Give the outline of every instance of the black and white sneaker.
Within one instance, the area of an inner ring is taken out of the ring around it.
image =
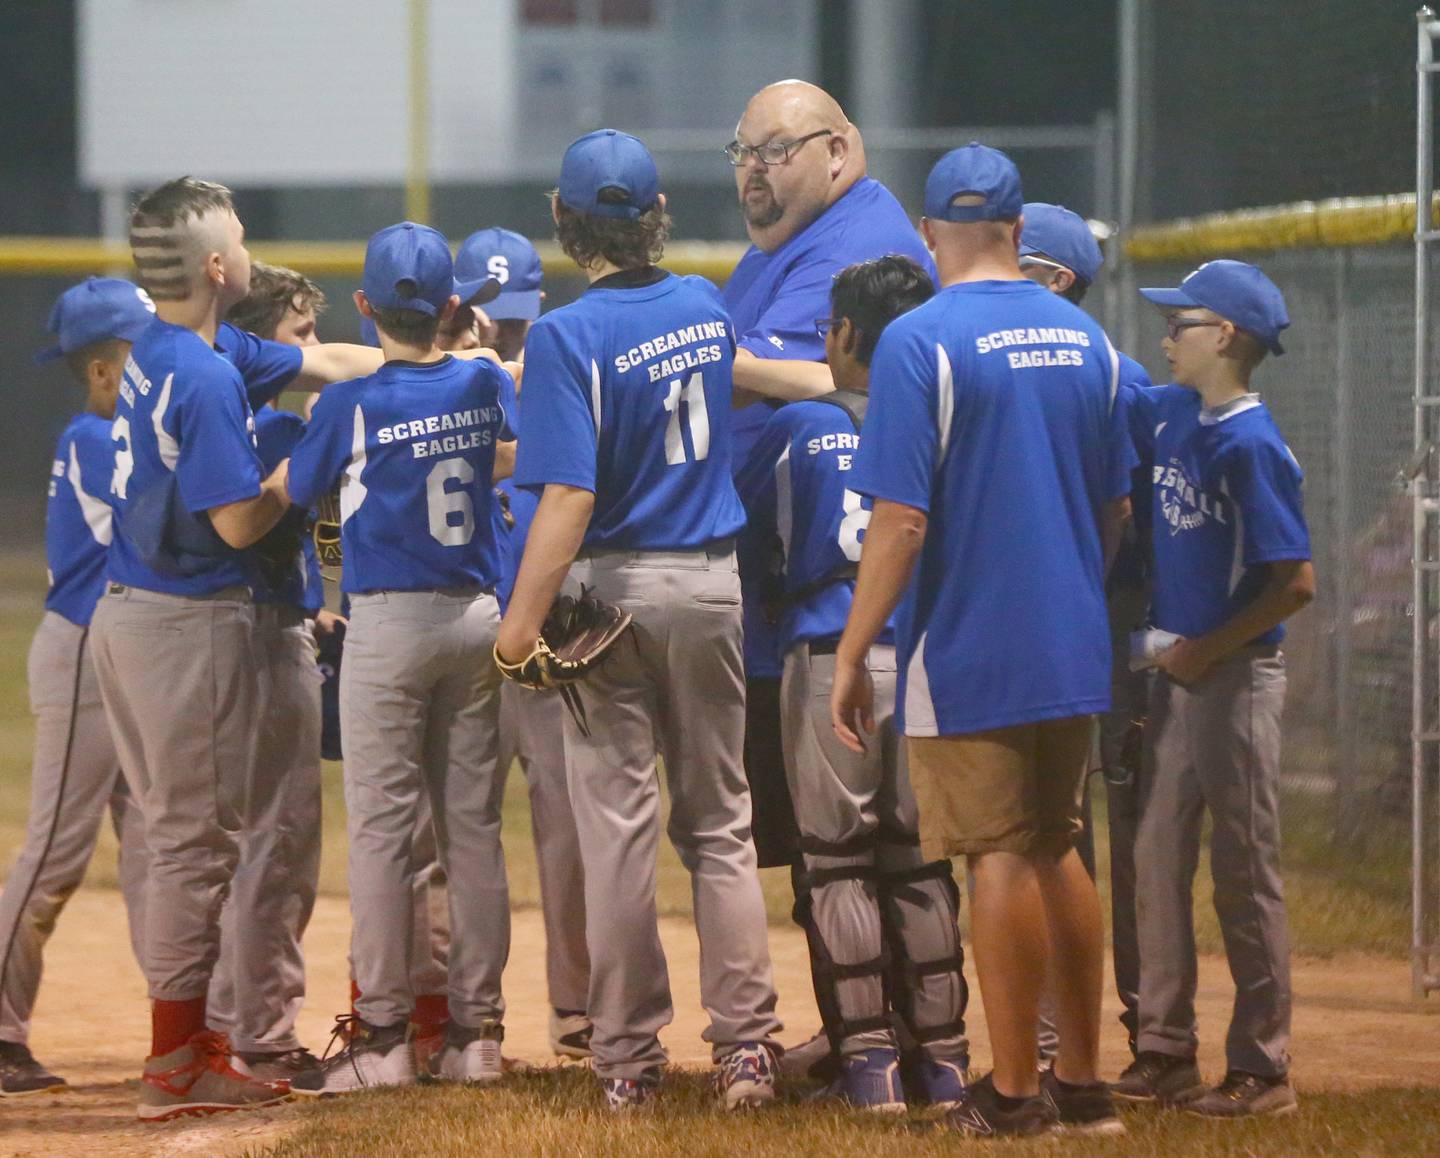
[[[61,1091],[67,1087],[67,1081],[52,1073],[34,1058],[26,1044],[0,1040],[0,1097],[17,1097]]]
[[[937,1127],[946,1128],[977,1138],[1024,1137],[1046,1134],[1055,1130],[1058,1116],[1053,1104],[1041,1095],[1020,1099],[1019,1104],[1008,1108],[1001,1105],[1000,1096],[994,1087],[992,1074],[966,1087],[956,1107],[932,1123],[917,1124],[915,1128],[921,1132],[931,1132]]]
[[[1154,1051],[1142,1051],[1109,1088],[1115,1097],[1128,1102],[1156,1102],[1166,1105],[1183,1104],[1205,1093],[1205,1085],[1194,1059],[1170,1055]]]
[[[1220,1085],[1187,1104],[1184,1108],[1189,1113],[1212,1118],[1230,1118],[1283,1115],[1298,1112],[1298,1100],[1293,1088],[1286,1077],[1267,1078],[1237,1070],[1228,1071]]]
[[[378,1087],[412,1085],[417,1079],[415,1063],[406,1022],[384,1027],[375,1026],[354,1015],[343,1015],[336,1018],[337,1025],[329,1048],[317,1068],[292,1080],[290,1090],[297,1095],[315,1097],[333,1096]],[[337,1044],[342,1045],[338,1052],[331,1053]]]
[[[301,1048],[280,1052],[236,1052],[233,1056],[242,1062],[246,1071],[259,1082],[293,1082],[305,1075],[318,1071],[321,1063],[309,1050]]]
[[[553,1054],[563,1059],[583,1061],[592,1059],[591,1041],[594,1026],[584,1011],[563,1010],[552,1008],[549,1021],[549,1041]]]
[[[1100,1082],[1079,1086],[1062,1083],[1050,1069],[1041,1076],[1041,1095],[1050,1101],[1055,1108],[1060,1130],[1065,1133],[1083,1135],[1116,1135],[1128,1132],[1117,1114],[1114,1098],[1107,1084]]]

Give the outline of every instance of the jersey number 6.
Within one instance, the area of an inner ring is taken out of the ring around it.
[[[702,372],[696,371],[684,383],[678,378],[671,381],[663,404],[670,417],[667,425],[665,442],[667,465],[678,465],[687,461],[686,449],[683,443],[680,421],[680,411],[683,404],[687,418],[692,456],[688,461],[700,461],[708,457],[710,432]]]
[[[433,538],[443,546],[462,546],[471,542],[475,529],[474,505],[470,489],[475,477],[474,467],[463,458],[451,458],[438,461],[427,475],[426,484],[429,529]],[[459,482],[459,488],[452,490],[446,490],[446,482],[453,479]],[[459,521],[453,521],[453,517],[459,515]]]

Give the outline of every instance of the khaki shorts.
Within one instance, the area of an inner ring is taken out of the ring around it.
[[[1060,856],[1071,848],[1082,827],[1082,792],[1092,744],[1093,717],[1080,716],[961,735],[907,738],[910,777],[918,808],[922,852],[927,862],[958,855],[1000,851],[1029,855]]]

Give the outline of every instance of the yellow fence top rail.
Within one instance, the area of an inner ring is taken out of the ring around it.
[[[1218,213],[1132,229],[1124,244],[1127,255],[1135,261],[1211,258],[1239,253],[1283,249],[1374,245],[1413,240],[1416,214],[1416,194],[1409,194],[1333,199]],[[1440,206],[1439,194],[1432,204],[1432,220]]]
[[[95,239],[33,236],[0,237],[0,273],[37,275],[82,276],[89,274],[131,274],[132,266],[128,244]],[[365,242],[252,241],[248,245],[253,256],[269,263],[291,267],[313,277],[352,276],[358,280],[363,267]],[[666,247],[666,267],[687,274],[699,274],[720,282],[728,278],[746,247],[739,243],[677,242]],[[553,241],[537,245],[546,275],[552,277],[578,276],[578,270]]]

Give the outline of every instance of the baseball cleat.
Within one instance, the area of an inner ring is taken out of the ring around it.
[[[1060,1082],[1051,1069],[1042,1074],[1040,1085],[1041,1094],[1055,1109],[1061,1133],[1080,1135],[1119,1135],[1128,1132],[1116,1112],[1115,1099],[1106,1083],[1098,1082],[1082,1086],[1071,1086]]]
[[[841,1075],[814,1096],[814,1100],[839,1100],[853,1108],[879,1113],[904,1113],[907,1109],[906,1097],[901,1078],[899,1053],[895,1048],[877,1047],[840,1057]]]
[[[1205,1085],[1194,1059],[1169,1055],[1154,1051],[1142,1051],[1122,1073],[1117,1081],[1110,1084],[1110,1090],[1115,1097],[1128,1102],[1157,1102],[1170,1105],[1187,1103],[1205,1092]]]
[[[1019,1104],[1007,1109],[1000,1104],[998,1092],[994,1088],[992,1074],[969,1086],[957,1106],[935,1121],[915,1128],[927,1131],[939,1127],[977,1138],[1022,1137],[1051,1133],[1057,1125],[1058,1115],[1056,1108],[1050,1101],[1039,1095],[1020,1099]]]
[[[321,1062],[310,1051],[303,1048],[279,1052],[236,1052],[233,1057],[243,1064],[244,1071],[254,1079],[268,1082],[283,1081],[288,1083],[319,1068]]]
[[[915,1100],[937,1110],[947,1111],[954,1108],[962,1098],[969,1081],[968,1065],[970,1060],[966,1056],[954,1059],[934,1059],[924,1056],[917,1060],[911,1073],[912,1087],[917,1086]]]
[[[613,1112],[626,1112],[646,1106],[654,1097],[660,1086],[661,1072],[658,1067],[653,1067],[632,1078],[600,1078],[608,1109]]]
[[[373,1026],[355,1015],[341,1015],[336,1018],[337,1026],[332,1037],[331,1048],[342,1042],[342,1048],[332,1055],[329,1049],[317,1069],[294,1080],[290,1090],[301,1096],[318,1097],[333,1096],[371,1088],[414,1084],[417,1080],[413,1051],[408,1038],[408,1025],[404,1022],[384,1027]]]
[[[1286,1077],[1269,1079],[1237,1070],[1230,1070],[1220,1085],[1186,1104],[1184,1108],[1187,1113],[1213,1118],[1230,1118],[1285,1115],[1298,1112],[1298,1101],[1293,1088]]]
[[[142,1078],[137,1116],[143,1121],[158,1122],[184,1116],[196,1116],[276,1105],[288,1099],[289,1089],[286,1083],[259,1081],[242,1073],[232,1065],[232,1056],[227,1037],[208,1030],[193,1035],[186,1044],[169,1053],[147,1059]]]
[[[743,1043],[718,1060],[713,1079],[713,1088],[717,1099],[725,1110],[733,1110],[744,1107],[757,1107],[772,1101],[775,1096],[776,1064],[775,1054],[769,1046],[763,1043]]]
[[[558,1010],[552,1008],[549,1021],[549,1039],[552,1052],[563,1059],[586,1060],[593,1057],[590,1044],[594,1026],[583,1011]]]
[[[431,1061],[431,1073],[440,1080],[474,1083],[487,1083],[497,1081],[506,1073],[501,1052],[501,1044],[504,1035],[503,1026],[497,1021],[486,1021],[478,1029],[461,1026],[452,1021],[446,1032],[443,1047]]]
[[[838,1071],[838,1056],[832,1048],[827,1032],[822,1029],[809,1039],[798,1045],[786,1049],[778,1064],[780,1072],[785,1078],[823,1080],[832,1080]]]
[[[0,1097],[17,1097],[62,1091],[67,1087],[67,1081],[52,1073],[34,1058],[26,1044],[0,1040]]]

